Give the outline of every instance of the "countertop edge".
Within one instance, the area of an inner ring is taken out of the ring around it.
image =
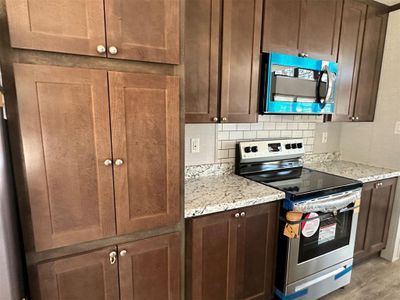
[[[285,198],[285,193],[277,190],[276,194],[260,197],[249,199],[242,200],[235,202],[225,203],[217,205],[212,205],[204,207],[200,209],[185,209],[184,216],[185,219],[204,216],[210,214],[222,212],[251,206],[256,205],[269,203],[282,200]]]

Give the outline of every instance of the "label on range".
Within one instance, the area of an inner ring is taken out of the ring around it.
[[[322,244],[335,239],[336,233],[336,223],[332,224],[330,224],[325,226],[321,226],[319,230],[318,245]]]

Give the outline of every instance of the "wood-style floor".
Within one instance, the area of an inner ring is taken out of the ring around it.
[[[400,299],[400,261],[392,263],[389,262],[380,258],[374,258],[355,267],[352,274],[352,280],[351,284],[344,288],[334,292],[322,299],[325,300],[335,300],[339,299],[362,300],[379,300],[383,299],[394,300]]]

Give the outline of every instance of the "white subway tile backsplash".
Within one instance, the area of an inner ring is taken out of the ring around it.
[[[276,126],[276,123],[268,122],[264,122],[263,129],[266,130],[275,130]]]
[[[258,131],[244,131],[243,134],[243,138],[246,139],[255,139],[257,136]]]
[[[259,123],[255,123],[251,124],[251,130],[262,130],[263,128],[263,123],[261,122],[257,122]]]
[[[275,125],[276,130],[286,130],[288,128],[288,124],[286,123],[276,123],[276,127]]]
[[[230,131],[235,130],[237,129],[237,125],[239,124],[234,124],[231,123],[227,124],[222,124],[222,130],[225,131]]]
[[[219,130],[217,134],[218,136],[218,140],[229,140],[229,132],[220,131]]]
[[[322,116],[294,115],[260,115],[257,123],[227,124],[217,125],[217,152],[218,162],[233,162],[235,157],[235,146],[237,141],[244,140],[278,138],[304,138],[305,148],[306,153],[312,153],[314,147],[315,139],[316,122],[322,122]]]
[[[274,130],[276,131],[270,131],[270,135],[269,133],[270,138],[280,138],[281,136],[281,131]]]
[[[243,139],[243,131],[230,131],[229,134],[229,138],[230,140],[234,140]]]
[[[250,130],[251,128],[251,124],[248,124],[244,123],[242,124],[237,124],[237,130]]]
[[[262,139],[269,138],[269,131],[258,131],[256,132],[256,136],[258,139]]]

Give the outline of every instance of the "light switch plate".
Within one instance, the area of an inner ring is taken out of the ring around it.
[[[397,121],[395,125],[395,132],[393,132],[397,135],[400,135],[400,121]]]
[[[199,153],[200,151],[200,138],[193,138],[189,141],[191,141],[191,153]]]

